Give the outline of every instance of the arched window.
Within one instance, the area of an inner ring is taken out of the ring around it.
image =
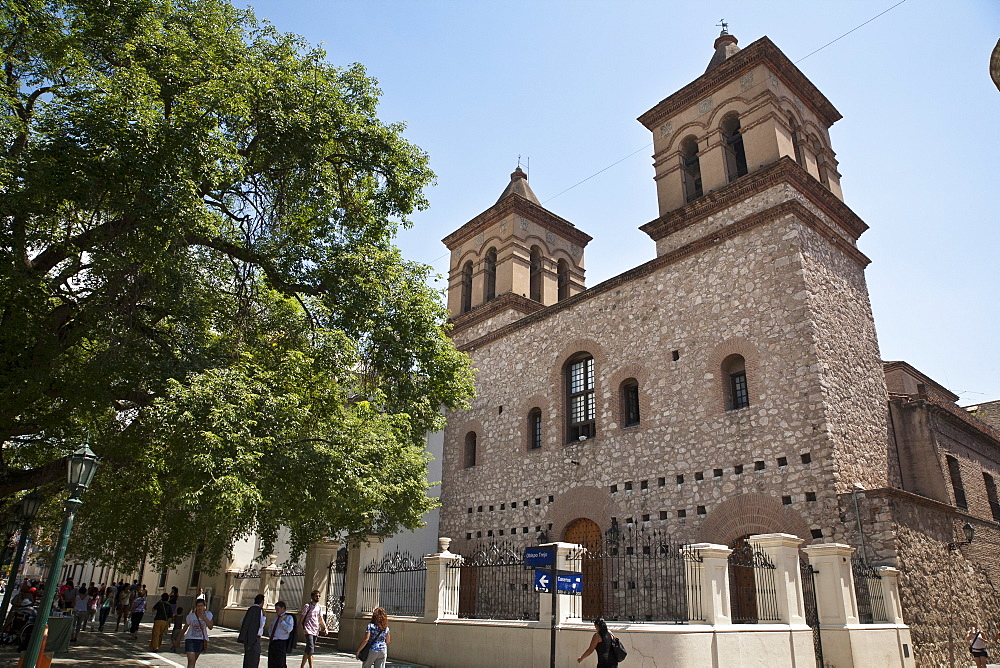
[[[470,431],[465,438],[463,464],[464,468],[471,468],[476,465],[477,455],[477,435],[474,431]]]
[[[462,269],[461,300],[461,312],[464,313],[470,311],[472,306],[472,286],[473,266],[471,261],[465,263]]]
[[[695,137],[691,135],[683,139],[680,145],[680,150],[682,165],[682,178],[685,197],[685,201],[689,202],[698,197],[702,196],[703,192],[697,141]]]
[[[810,144],[817,161],[817,168],[821,183],[828,189],[830,188],[829,171],[830,165],[827,161],[827,157],[826,152],[821,142],[813,135]]]
[[[569,297],[569,271],[568,264],[565,259],[560,259],[557,264],[558,299],[560,301]]]
[[[967,511],[968,505],[960,470],[959,462],[954,456],[946,456],[947,465],[954,493],[956,506]]]
[[[533,450],[542,448],[542,414],[540,408],[533,408],[528,415],[527,432],[528,430],[528,449]]]
[[[727,175],[730,182],[748,173],[747,163],[739,118],[735,112],[730,112],[724,116],[720,125],[724,141]]]
[[[745,361],[744,357],[738,354],[734,354],[727,357],[722,364],[723,377],[727,385],[727,410],[735,410],[749,407],[749,397]]]
[[[565,373],[567,393],[567,441],[571,442],[594,437],[596,433],[596,403],[594,377],[594,358],[587,353],[578,353],[566,364]]]
[[[984,482],[987,494],[987,499],[994,521],[1000,522],[1000,499],[998,499],[997,485],[992,475],[983,471]]]
[[[620,393],[621,401],[622,427],[631,427],[640,424],[639,389],[638,381],[633,378],[629,378],[622,383]]]
[[[486,253],[484,270],[485,276],[484,297],[485,301],[493,300],[496,296],[496,276],[497,254],[495,248],[490,248]]]
[[[539,302],[543,302],[542,265],[542,256],[541,251],[538,246],[533,246],[530,251],[529,297],[533,300]]]
[[[802,150],[802,139],[797,122],[792,114],[788,114],[788,120],[791,131],[791,137],[793,145],[795,159],[797,163],[806,168],[806,164]]]

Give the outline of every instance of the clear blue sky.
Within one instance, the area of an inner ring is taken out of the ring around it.
[[[544,205],[594,237],[585,253],[589,287],[656,256],[653,242],[636,228],[657,216],[649,134],[634,118],[705,71],[723,17],[743,46],[767,34],[845,116],[830,130],[847,204],[871,226],[858,245],[873,261],[867,274],[883,359],[904,359],[961,396],[962,405],[1000,398],[1000,365],[998,361],[1000,221],[996,201],[1000,177],[1000,95],[988,76],[989,55],[1000,34],[1000,4],[993,0],[909,0],[817,53],[807,55],[894,5],[899,0],[816,2],[758,1],[686,3],[642,0],[501,2],[260,0],[248,3],[279,28],[325,45],[332,64],[362,63],[383,88],[382,119],[407,122],[406,136],[428,152],[439,181],[428,193],[432,204],[398,240],[407,257],[447,272],[447,255],[440,239],[494,203],[520,156],[530,159],[530,183]],[[570,191],[562,191],[633,153],[630,157]]]

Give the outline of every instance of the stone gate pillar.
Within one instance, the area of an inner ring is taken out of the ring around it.
[[[353,651],[364,636],[366,626],[372,610],[379,605],[377,590],[370,596],[365,596],[364,588],[365,584],[364,569],[374,561],[379,562],[383,558],[384,538],[376,536],[368,536],[362,541],[349,547],[347,570],[345,574],[346,583],[345,592],[345,606],[340,621],[338,644],[349,652]]]
[[[705,543],[697,543],[688,548],[700,555],[702,561],[690,570],[700,578],[700,598],[702,618],[709,625],[731,624],[732,617],[730,596],[728,559],[733,550],[723,545]]]
[[[859,622],[856,597],[853,584],[853,576],[851,558],[855,548],[842,544],[821,544],[808,546],[803,549],[816,573],[814,577],[819,620],[821,627],[841,627]]]
[[[308,600],[309,594],[315,590],[319,590],[321,604],[326,605],[328,594],[329,575],[331,567],[336,558],[337,551],[340,546],[340,542],[329,540],[323,540],[311,544],[307,552],[304,571],[303,596],[304,600]]]
[[[261,570],[260,587],[260,593],[264,595],[264,603],[261,609],[268,610],[273,610],[275,603],[279,600],[280,594],[280,577],[282,569],[276,565],[276,555],[270,555],[269,560],[269,564]]]
[[[423,557],[427,567],[424,609],[424,615],[418,621],[425,622],[435,622],[441,619],[457,619],[459,599],[460,569],[452,567],[462,560],[462,556],[450,553],[449,548],[452,539],[441,537],[438,541],[439,552]]]

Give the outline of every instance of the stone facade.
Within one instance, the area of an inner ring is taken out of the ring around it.
[[[855,546],[867,562],[901,567],[903,614],[914,623],[918,664],[935,666],[948,635],[959,632],[944,613],[933,613],[935,585],[941,578],[973,610],[987,599],[969,587],[986,572],[963,560],[982,546],[949,549],[967,518],[974,518],[984,540],[997,533],[982,471],[1000,480],[996,433],[954,404],[955,396],[910,368],[882,365],[864,274],[869,261],[856,247],[867,226],[843,201],[827,129],[841,116],[766,37],[739,52],[733,39],[722,40],[710,71],[639,118],[653,132],[660,217],[642,226],[656,244],[656,258],[586,290],[583,284],[583,249],[591,238],[540,206],[518,171],[497,203],[444,240],[453,254],[449,298],[454,342],[474,360],[477,394],[470,409],[449,414],[443,445],[441,530],[459,553],[471,553],[476,542],[505,539],[521,545],[564,538],[568,525],[585,517],[607,531],[614,523],[661,529],[678,541],[732,545],[749,534],[787,533],[812,544],[843,543]],[[571,365],[592,358],[591,396],[570,384]],[[968,490],[968,509],[957,508],[948,470],[957,466]],[[592,401],[591,422],[582,432],[571,409],[575,400]],[[563,262],[566,289],[553,292],[552,268]],[[685,154],[678,142],[693,133],[698,155]],[[543,275],[541,292],[530,286],[529,275]],[[539,263],[526,260],[530,247],[544,256]],[[497,251],[487,272],[483,263],[489,248]],[[629,393],[637,386],[638,421]]]

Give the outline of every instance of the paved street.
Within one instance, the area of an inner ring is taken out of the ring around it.
[[[161,647],[161,651],[154,653],[147,650],[152,624],[142,624],[137,642],[124,633],[83,633],[67,654],[53,660],[52,666],[82,666],[101,667],[154,666],[160,668],[186,668],[186,657],[182,654],[174,653],[170,648],[169,638]],[[242,666],[242,646],[236,642],[237,631],[217,627],[211,632],[210,651],[202,655],[197,664],[197,668],[238,668]],[[352,655],[335,651],[332,641],[321,639],[322,646],[314,658],[316,668],[328,668],[334,666],[350,666],[357,668],[361,664]],[[0,668],[12,668],[17,665],[18,655],[10,648],[0,649]],[[300,642],[298,651],[288,657],[288,668],[298,668],[302,659]],[[387,665],[393,668],[425,668],[414,663],[390,661]],[[266,668],[266,639],[262,648],[265,654],[260,661],[261,668]]]

